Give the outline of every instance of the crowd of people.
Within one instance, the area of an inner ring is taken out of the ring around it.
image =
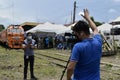
[[[33,39],[35,40],[37,44],[37,48],[40,49],[46,49],[51,48],[55,48],[59,50],[59,49],[63,50],[67,49],[71,49],[73,44],[75,43],[73,43],[75,38],[73,36],[70,32],[69,34],[71,35],[67,36],[63,35],[65,36],[62,35],[57,35],[53,37],[54,36],[49,36],[45,35],[47,36],[42,36],[42,37],[37,34],[36,36],[35,33]]]

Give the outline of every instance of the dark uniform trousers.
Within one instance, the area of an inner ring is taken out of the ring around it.
[[[30,56],[26,56],[25,54],[24,59],[24,79],[28,78],[27,77],[27,75],[28,63],[30,63],[30,68],[31,78],[34,78],[34,71],[33,73],[34,69],[33,66],[34,68],[34,55]]]

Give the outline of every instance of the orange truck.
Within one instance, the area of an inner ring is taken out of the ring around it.
[[[22,44],[24,40],[24,28],[23,30],[22,26],[16,25],[11,25],[7,27],[8,28],[0,32],[0,42],[7,45],[9,48],[17,48],[15,49],[19,48],[22,48]]]

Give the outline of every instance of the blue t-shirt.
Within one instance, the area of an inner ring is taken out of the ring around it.
[[[100,80],[100,60],[102,53],[102,39],[100,35],[98,34],[97,34],[92,37],[94,38],[89,38],[82,41],[83,42],[76,43],[74,47],[73,48],[71,56],[70,61],[76,61],[77,63],[74,70],[73,79],[71,80]]]
[[[49,43],[49,38],[47,38],[45,39],[47,46]]]

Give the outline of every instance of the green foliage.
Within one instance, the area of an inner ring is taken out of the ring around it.
[[[97,25],[95,26],[99,26],[103,24],[103,23],[96,21],[95,21],[93,17],[91,17],[92,21]]]
[[[1,32],[4,28],[5,29],[4,25],[0,24],[0,30]]]
[[[99,26],[103,24],[100,22],[95,21],[96,26]]]
[[[91,17],[91,19],[94,23],[95,22],[93,17]]]

